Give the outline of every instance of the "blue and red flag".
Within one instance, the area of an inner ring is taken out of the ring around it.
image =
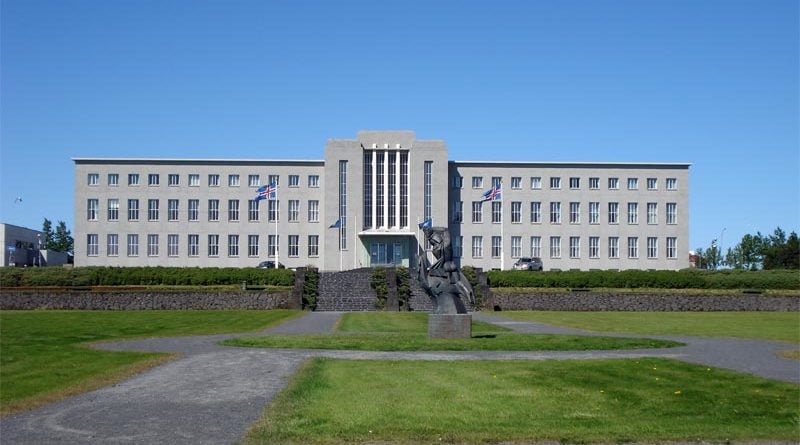
[[[275,182],[268,183],[269,184],[262,186],[257,189],[257,195],[255,200],[258,201],[265,199],[276,199],[276,190],[277,188]]]
[[[501,200],[501,183],[498,183],[488,190],[482,194],[482,201],[492,201]]]

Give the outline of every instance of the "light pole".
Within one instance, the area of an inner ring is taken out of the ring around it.
[[[41,233],[37,233],[37,246],[36,259],[37,267],[41,267]]]
[[[720,261],[721,263],[723,252],[723,246],[724,238],[724,234],[727,228],[723,228],[721,232],[720,239],[719,249],[720,253]]]

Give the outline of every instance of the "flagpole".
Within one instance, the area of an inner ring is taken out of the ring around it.
[[[504,213],[505,209],[503,203],[502,194],[500,201],[501,207],[501,247],[501,271],[504,270],[504,261],[505,257],[504,246]]]
[[[339,249],[340,255],[339,253],[340,259],[340,273],[343,269],[343,264],[342,260],[343,258],[343,254],[342,235],[343,225],[341,222],[341,218],[340,216],[339,233]]]
[[[353,219],[354,223],[353,252],[353,269],[357,268],[357,254],[358,256],[356,240],[358,239],[357,228],[357,222],[358,218],[356,213]]]
[[[279,208],[279,203],[277,197],[277,192],[275,192],[276,211],[275,228],[275,268],[278,269],[279,261],[279,245],[278,230]]]

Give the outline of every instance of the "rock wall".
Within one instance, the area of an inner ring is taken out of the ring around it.
[[[65,291],[5,291],[0,294],[0,310],[64,309],[77,310],[197,310],[220,309],[244,309],[259,310],[285,308],[291,308],[295,306],[292,292],[269,293],[260,291],[220,292],[117,292]]]

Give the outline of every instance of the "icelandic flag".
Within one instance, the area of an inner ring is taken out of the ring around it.
[[[341,228],[341,218],[339,219],[337,219],[337,221],[331,225],[330,224],[329,228]]]
[[[422,222],[418,224],[418,227],[421,229],[428,227],[428,228],[432,227],[432,219],[430,218],[428,218]]]
[[[276,199],[276,186],[275,182],[272,182],[267,185],[262,186],[257,189],[257,195],[255,200],[258,201],[265,199]]]
[[[482,201],[492,201],[501,200],[501,184],[497,182],[497,184],[482,194]]]

